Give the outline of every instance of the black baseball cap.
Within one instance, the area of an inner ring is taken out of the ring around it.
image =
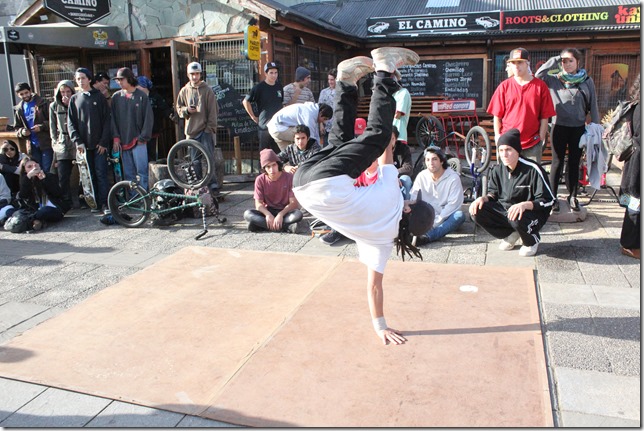
[[[267,62],[264,67],[264,71],[265,73],[269,71],[267,70],[274,69],[275,69],[279,71],[279,68],[275,62]]]
[[[529,61],[529,54],[527,50],[523,48],[516,48],[511,51],[508,59],[507,60],[508,62],[521,61]]]

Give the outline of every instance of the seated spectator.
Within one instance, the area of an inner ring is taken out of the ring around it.
[[[404,200],[410,200],[410,191],[412,187],[412,181],[411,176],[413,169],[412,158],[411,151],[406,143],[398,139],[399,135],[399,131],[396,126],[393,126],[392,131],[396,138],[396,140],[393,152],[394,160],[394,165],[398,170],[399,180]]]
[[[4,178],[13,196],[15,197],[19,190],[19,184],[20,162],[27,155],[20,152],[17,144],[11,140],[4,140],[0,148],[0,172]]]
[[[70,208],[70,204],[63,200],[63,195],[59,185],[56,174],[46,173],[41,169],[40,165],[29,157],[25,157],[21,163],[20,168],[20,184],[19,199],[35,212],[33,223],[33,230],[39,230],[45,227],[46,222],[53,222],[62,220],[65,214]]]
[[[294,138],[295,128],[299,125],[306,125],[310,131],[310,137],[319,143],[320,141],[320,131],[321,123],[323,124],[333,116],[333,110],[329,105],[306,102],[286,106],[276,113],[267,124],[268,131],[278,145],[281,151],[294,142]]]
[[[499,246],[500,250],[512,250],[520,237],[523,244],[519,252],[519,256],[535,256],[540,240],[539,232],[546,222],[555,201],[553,194],[549,186],[548,178],[542,167],[534,161],[520,157],[522,148],[519,129],[512,129],[500,136],[497,142],[497,154],[501,163],[492,168],[489,175],[487,195],[476,199],[469,208],[473,221],[493,236],[502,240]]]
[[[310,138],[310,130],[308,126],[304,125],[298,125],[295,129],[294,142],[279,153],[278,157],[284,165],[284,171],[295,175],[295,173],[299,164],[307,159],[312,155],[320,151],[321,147],[314,139]]]
[[[448,166],[447,158],[440,148],[435,146],[431,146],[424,151],[424,159],[427,168],[418,174],[411,189],[411,196],[414,201],[420,196],[435,209],[434,225],[425,235],[417,237],[416,245],[423,245],[437,240],[454,231],[464,223],[465,219],[464,213],[460,209],[464,200],[463,189],[459,175]]]
[[[266,230],[277,231],[287,231],[296,234],[297,224],[303,217],[292,189],[293,175],[283,171],[282,163],[272,149],[265,149],[260,152],[260,163],[263,173],[256,178],[254,191],[255,209],[245,211],[244,218],[248,223],[248,230],[254,232]]]
[[[12,197],[11,192],[3,176],[0,175],[0,225],[3,225],[7,218],[14,212],[15,208],[11,205]]]

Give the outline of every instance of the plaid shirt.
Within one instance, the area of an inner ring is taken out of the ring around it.
[[[309,158],[314,154],[320,151],[321,147],[315,139],[309,138],[306,150],[300,150],[295,143],[288,146],[278,154],[278,158],[285,164],[288,164],[292,166],[297,166],[301,163]]]

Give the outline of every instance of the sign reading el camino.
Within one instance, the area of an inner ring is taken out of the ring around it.
[[[109,0],[44,0],[44,7],[69,22],[75,25],[85,27],[109,15],[111,5]]]
[[[367,18],[367,29],[368,37],[385,37],[416,36],[422,34],[445,33],[467,33],[484,32],[488,30],[500,30],[500,12],[495,12],[425,15],[402,17]]]

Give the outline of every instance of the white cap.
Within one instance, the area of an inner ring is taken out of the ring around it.
[[[202,72],[202,68],[200,63],[198,62],[193,62],[187,65],[187,72],[188,74],[193,73],[200,73]]]

